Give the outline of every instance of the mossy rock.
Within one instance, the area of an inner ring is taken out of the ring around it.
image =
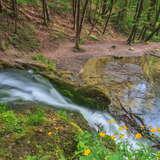
[[[8,49],[9,45],[7,41],[3,40],[0,40],[0,50],[4,51]]]
[[[55,70],[48,70],[47,66],[46,65],[34,62],[28,62],[30,63],[21,60],[17,60],[13,62],[8,60],[0,60],[0,68],[1,70],[6,69],[22,69],[27,70],[31,69],[34,70],[35,73],[40,74],[49,80],[60,93],[71,100],[73,102],[79,105],[80,105],[94,109],[99,110],[106,110],[108,105],[110,104],[110,100],[104,93],[97,89],[92,86],[93,87],[87,86],[81,86],[80,87],[79,82],[75,82],[64,78],[61,73],[59,70],[59,72]]]

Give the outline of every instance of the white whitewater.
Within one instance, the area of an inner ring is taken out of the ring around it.
[[[113,118],[106,112],[91,110],[87,108],[80,106],[77,105],[67,101],[67,99],[60,94],[49,81],[42,77],[42,76],[34,74],[30,72],[22,71],[18,70],[14,71],[15,70],[9,70],[11,71],[6,71],[0,72],[0,102],[2,103],[9,102],[17,100],[30,101],[42,103],[58,108],[69,110],[76,112],[78,112],[83,115],[83,117],[87,120],[89,125],[96,130],[98,130],[98,127],[101,126],[105,132],[109,135],[114,135],[118,133],[118,135],[122,135],[122,134],[126,137],[122,140],[124,140],[128,139],[130,144],[131,143],[134,147],[136,143],[134,137],[125,130],[119,130],[120,126],[119,125],[115,120],[114,123],[109,123],[109,120],[113,122]],[[117,135],[116,139],[119,140],[119,138]]]

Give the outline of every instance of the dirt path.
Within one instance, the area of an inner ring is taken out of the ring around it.
[[[87,44],[80,46],[86,51],[82,52],[74,52],[73,49],[74,43],[70,42],[65,42],[67,43],[61,44],[58,48],[58,49],[51,48],[47,49],[43,49],[42,52],[48,57],[56,60],[57,62],[57,66],[60,68],[69,70],[75,72],[79,72],[83,65],[89,58],[94,57],[110,55],[121,56],[138,56],[146,54],[148,54],[151,52],[157,53],[160,54],[160,43],[139,44],[136,44],[132,46],[128,46],[126,43],[126,41],[120,40],[111,40],[113,41],[95,42],[88,42]]]

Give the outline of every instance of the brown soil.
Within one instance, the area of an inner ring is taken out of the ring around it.
[[[85,50],[82,52],[74,52],[73,49],[74,43],[72,42],[61,43],[57,49],[52,49],[54,48],[48,49],[42,49],[42,53],[43,53],[48,57],[57,61],[57,64],[58,68],[66,69],[75,72],[79,72],[83,65],[89,58],[109,55],[118,56],[139,56],[152,53],[153,54],[160,54],[160,43],[151,43],[147,44],[143,43],[139,44],[135,44],[131,46],[127,45],[125,40],[104,40],[106,41],[88,42],[84,45],[80,46]]]

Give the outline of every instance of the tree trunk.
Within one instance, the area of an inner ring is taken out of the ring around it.
[[[150,40],[154,35],[155,34],[160,31],[160,25],[148,36],[145,40],[145,42]]]
[[[80,49],[79,45],[80,39],[79,31],[80,17],[80,0],[77,0],[76,5],[76,35],[75,39],[76,37],[75,44],[75,49],[79,50]]]
[[[72,0],[72,9],[73,23],[73,28],[75,31],[76,25],[76,3],[77,1],[76,0]]]
[[[0,13],[2,13],[2,0],[0,0]]]
[[[17,1],[18,0],[12,0],[12,8],[13,12],[14,24],[14,32],[17,33],[17,26],[18,14]]]
[[[104,27],[103,34],[105,34],[107,26],[108,26],[108,23],[110,19],[112,13],[113,5],[113,0],[111,0],[111,5],[109,11],[109,16],[108,14],[107,19]]]
[[[43,21],[46,26],[48,24],[46,23],[50,21],[50,19],[48,10],[47,1],[46,0],[42,0],[43,16]]]
[[[136,12],[134,18],[134,24],[132,28],[131,32],[127,41],[129,45],[132,41],[134,41],[136,35],[137,29],[137,27],[139,20],[140,19],[143,8],[143,4],[144,0],[139,0],[137,3]]]
[[[79,36],[81,33],[82,28],[84,20],[84,19],[86,12],[86,11],[88,4],[89,0],[86,0],[84,5],[81,18],[80,22],[79,31]]]

